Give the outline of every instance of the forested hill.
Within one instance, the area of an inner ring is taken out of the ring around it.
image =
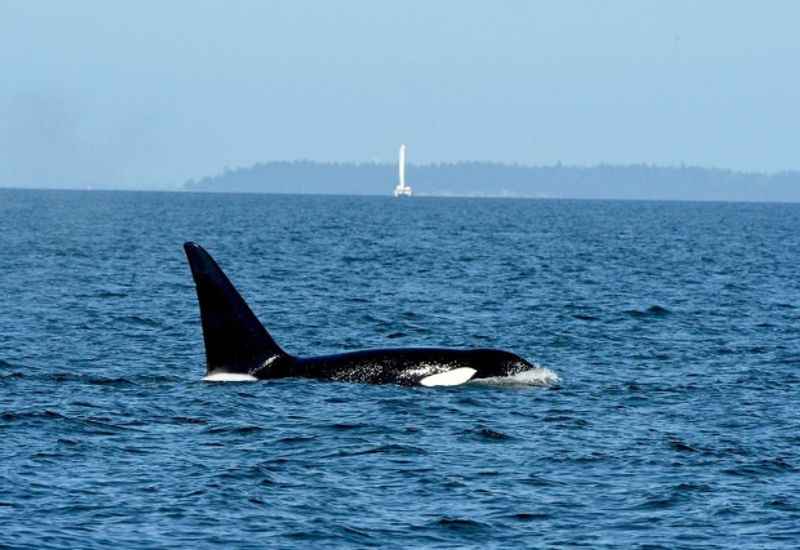
[[[511,165],[485,162],[461,162],[448,164],[412,165],[407,167],[406,179],[417,195],[506,197],[596,198],[754,201],[781,201],[800,202],[800,172],[795,171],[770,174],[748,173],[696,167],[663,167],[647,165],[601,165],[592,167]],[[397,180],[396,165],[371,163],[323,163],[308,161],[260,163],[247,168],[229,169],[218,175],[186,182],[185,189],[198,191],[383,195],[390,195]]]

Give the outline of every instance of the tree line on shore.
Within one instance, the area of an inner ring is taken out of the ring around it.
[[[562,165],[532,166],[486,162],[459,162],[407,166],[406,179],[417,195],[448,196],[560,198],[779,201],[800,201],[800,172],[752,173],[692,166],[620,165],[600,165],[587,167]],[[195,191],[378,195],[389,195],[397,181],[397,165],[377,163],[328,163],[302,160],[260,163],[247,167],[228,169],[217,175],[186,182],[185,189]]]

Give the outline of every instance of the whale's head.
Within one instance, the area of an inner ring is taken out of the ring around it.
[[[479,349],[473,351],[474,368],[478,371],[474,378],[482,378],[510,376],[535,368],[535,366],[523,358],[511,352],[497,349]]]

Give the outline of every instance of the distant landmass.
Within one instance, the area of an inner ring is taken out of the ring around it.
[[[418,196],[645,199],[800,202],[800,172],[794,171],[766,174],[687,166],[669,167],[646,165],[603,165],[583,167],[561,165],[543,166],[514,165],[486,162],[460,162],[407,166],[406,180]],[[375,163],[325,163],[309,161],[283,161],[256,164],[252,166],[226,170],[218,175],[185,182],[184,189],[196,191],[227,192],[390,195],[397,179],[396,165]]]

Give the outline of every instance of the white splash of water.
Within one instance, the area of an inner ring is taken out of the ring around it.
[[[217,372],[208,375],[202,379],[205,382],[248,382],[257,381],[258,379],[252,375],[235,373]]]
[[[471,383],[476,384],[483,384],[501,386],[550,386],[557,385],[560,381],[560,377],[554,372],[544,367],[535,366],[534,368],[509,376],[484,378],[472,380]]]

